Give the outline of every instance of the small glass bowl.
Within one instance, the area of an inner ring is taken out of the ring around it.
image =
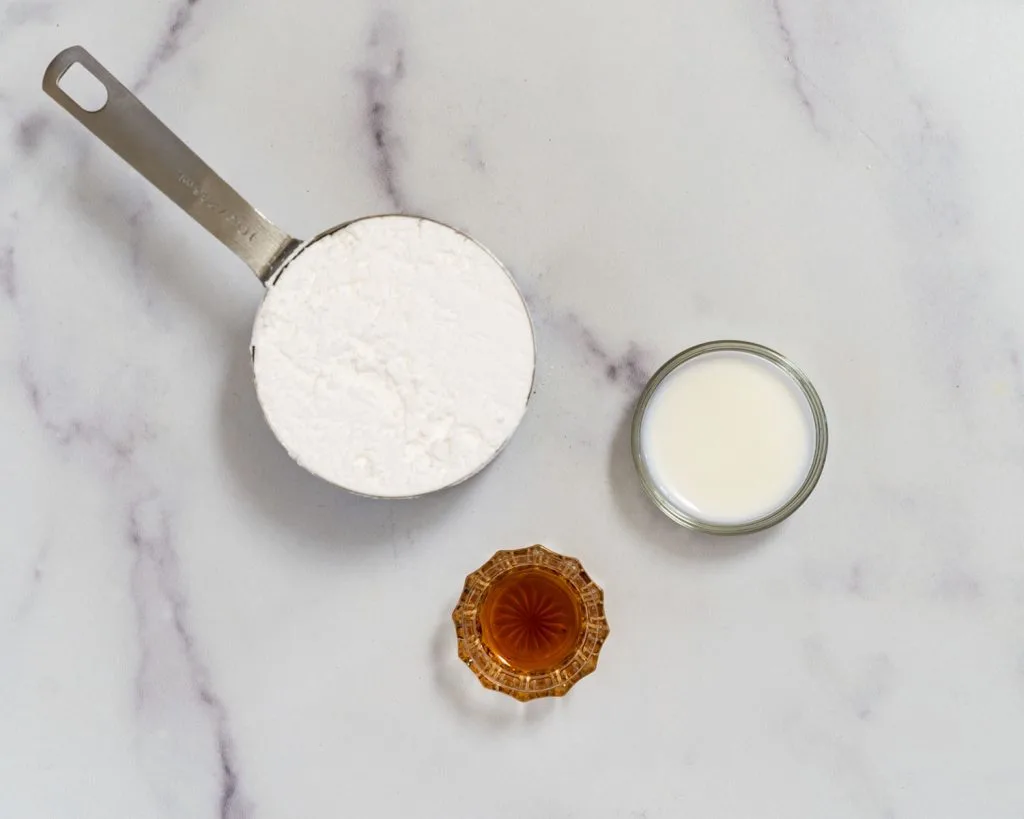
[[[520,701],[566,694],[579,680],[596,669],[599,652],[610,631],[604,614],[603,591],[591,579],[578,560],[536,545],[527,548],[496,552],[490,560],[466,578],[464,590],[452,616],[458,640],[458,654],[485,687],[511,696]]]
[[[824,467],[828,446],[828,430],[826,414],[818,393],[806,375],[786,357],[774,350],[756,343],[732,340],[721,340],[703,343],[685,350],[667,361],[651,378],[643,390],[633,415],[631,434],[632,457],[644,491],[665,515],[677,523],[690,529],[708,534],[725,535],[748,534],[766,529],[786,519],[804,503],[816,486]],[[642,447],[641,430],[647,408],[660,384],[679,366],[699,356],[720,352],[737,352],[755,356],[777,367],[796,384],[808,403],[814,426],[815,436],[813,453],[805,479],[791,498],[769,514],[755,519],[733,523],[720,523],[703,520],[681,508],[659,488],[653,477]]]

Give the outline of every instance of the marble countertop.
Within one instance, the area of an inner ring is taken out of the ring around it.
[[[3,569],[0,573],[0,816],[21,819],[284,819],[321,816],[570,819],[1016,817],[1024,816],[1024,291],[1019,142],[1024,123],[1024,5],[936,0],[531,3],[297,0],[0,0],[0,394]],[[42,69],[61,48],[83,43],[236,188],[299,237],[361,214],[399,210],[432,216],[466,229],[508,263],[529,298],[540,344],[537,394],[519,434],[495,465],[459,489],[420,501],[385,503],[348,497],[298,470],[270,435],[254,398],[246,341],[262,289],[250,272],[40,92]],[[815,381],[830,417],[830,459],[812,499],[783,526],[746,539],[718,540],[676,528],[642,496],[628,457],[627,419],[647,373],[680,348],[721,336],[757,340],[789,354]],[[521,704],[483,689],[457,658],[450,616],[465,576],[498,549],[538,543],[578,556],[605,590],[611,633],[597,670],[562,700]]]

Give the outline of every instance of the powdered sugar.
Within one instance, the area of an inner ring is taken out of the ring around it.
[[[521,297],[502,266],[483,248],[455,230],[428,220],[390,215],[357,221],[311,244],[288,264],[268,291],[252,332],[257,392],[270,426],[290,454],[309,471],[355,492],[386,497],[416,496],[464,480],[489,462],[513,433],[525,410],[533,380],[534,346],[531,324]]]

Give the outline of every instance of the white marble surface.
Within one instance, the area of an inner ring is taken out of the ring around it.
[[[1024,124],[1024,5],[1008,0],[747,0],[620,3],[354,0],[0,0],[0,521],[0,816],[15,819],[285,819],[329,816],[674,819],[681,817],[1019,817],[1024,815],[1024,301],[1020,142]],[[72,43],[84,43],[234,185],[285,228],[303,236],[353,216],[401,208],[463,226],[507,261],[530,298],[541,348],[537,396],[516,440],[496,464],[461,489],[420,502],[376,503],[342,495],[295,468],[269,434],[255,403],[245,342],[262,289],[245,269],[38,90],[48,59]],[[814,378],[831,417],[832,449],[822,482],[804,509],[777,530],[738,541],[712,540],[678,530],[642,498],[627,457],[626,419],[646,372],[678,349],[716,337],[746,337],[784,350]],[[539,542],[580,557],[606,591],[611,634],[597,671],[563,700],[521,705],[483,689],[457,659],[449,616],[465,575],[497,549]]]

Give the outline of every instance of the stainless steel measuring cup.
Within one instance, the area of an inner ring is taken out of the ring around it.
[[[358,222],[387,216],[351,220],[332,227],[305,242],[288,235],[255,209],[207,165],[83,47],[74,46],[59,53],[45,71],[42,89],[83,125],[249,266],[263,285],[269,289],[289,262],[318,240]],[[60,85],[61,78],[76,64],[90,73],[106,90],[107,100],[97,111],[85,110]],[[473,471],[448,484],[460,483],[478,472],[494,459],[511,437],[514,428],[504,443]],[[460,234],[491,256],[515,288],[511,275],[489,252],[465,234]],[[285,446],[299,464],[329,481],[328,477],[311,468]],[[416,495],[387,495],[388,499]]]

